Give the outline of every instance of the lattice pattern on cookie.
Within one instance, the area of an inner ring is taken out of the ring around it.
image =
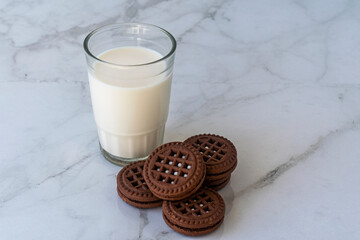
[[[193,143],[190,144],[197,149],[202,155],[205,162],[208,163],[216,163],[220,161],[224,156],[227,153],[228,149],[227,145],[222,141],[216,138],[207,137],[202,138],[199,138]]]
[[[173,204],[173,205],[177,211],[186,216],[192,216],[199,217],[203,215],[208,214],[215,209],[213,204],[212,204],[215,200],[205,192],[204,191],[200,191],[200,192],[191,198],[189,198],[186,200],[179,201]]]
[[[194,162],[191,158],[188,152],[183,152],[178,149],[172,149],[164,153],[160,153],[156,156],[156,160],[151,171],[154,178],[159,181],[169,184],[177,184],[182,182],[186,180],[190,173],[193,166]]]
[[[129,181],[131,185],[137,189],[149,190],[147,189],[149,189],[145,182],[144,178],[143,177],[143,165],[136,165],[131,168],[127,170],[125,174],[125,178]]]

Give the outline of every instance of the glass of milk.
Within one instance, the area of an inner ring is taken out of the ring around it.
[[[98,133],[101,151],[105,158],[118,165],[123,165],[146,158],[156,147],[162,144],[165,126],[168,115],[170,94],[174,60],[176,45],[176,41],[170,33],[163,29],[154,25],[134,23],[120,23],[105,26],[95,30],[86,37],[84,41],[93,111]]]

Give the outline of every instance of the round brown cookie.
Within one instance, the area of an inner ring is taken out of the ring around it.
[[[123,201],[132,206],[139,208],[153,208],[158,207],[162,205],[162,200],[160,200],[152,202],[142,202],[131,200],[123,195],[120,191],[118,187],[117,190],[119,196]]]
[[[222,182],[217,184],[204,185],[215,190],[218,191],[225,187],[229,182],[230,180],[230,176]]]
[[[232,172],[233,172],[237,165],[236,163],[232,168],[225,172],[219,174],[215,174],[211,175],[212,174],[207,174],[206,179],[206,181],[214,181],[224,179],[229,176],[230,176]]]
[[[215,225],[208,228],[203,228],[195,229],[179,227],[180,226],[171,223],[163,213],[163,218],[166,224],[171,228],[177,232],[185,235],[192,236],[199,236],[207,234],[212,232],[216,230],[222,223],[224,219],[224,218],[222,219],[216,224]]]
[[[184,141],[184,142],[189,144],[196,148],[202,155],[204,160],[206,164],[206,169],[207,175],[220,175],[226,172],[226,175],[232,172],[235,168],[237,164],[237,152],[235,147],[231,141],[221,136],[212,134],[201,134],[190,137]],[[217,178],[219,179],[224,176]]]
[[[199,189],[205,179],[206,167],[204,162],[199,152],[198,152],[191,146],[185,143],[179,142],[172,142],[160,146],[152,152],[145,162],[144,169],[144,178],[146,183],[153,194],[161,199],[168,200],[179,200],[191,195]]]
[[[152,194],[145,182],[143,176],[143,169],[145,161],[139,161],[130,164],[124,167],[120,171],[117,176],[117,190],[120,197],[126,202],[133,206],[143,208],[148,208],[153,207],[160,206],[162,201],[158,198]]]
[[[229,175],[224,178],[218,180],[210,181],[206,179],[205,180],[203,184],[203,185],[208,186],[215,186],[221,184],[227,180],[230,179],[231,175]]]
[[[214,190],[207,188],[200,188],[195,194],[185,199],[177,201],[163,201],[163,217],[168,226],[178,232],[187,235],[194,236],[203,235],[215,231],[220,226],[223,221],[225,212],[225,204],[223,198]]]

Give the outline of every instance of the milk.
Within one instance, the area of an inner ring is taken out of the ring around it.
[[[98,55],[97,58],[110,63],[120,64],[122,66],[99,62],[94,64],[91,71],[89,71],[89,79],[93,110],[95,119],[98,129],[99,140],[102,148],[112,155],[124,158],[138,158],[147,156],[152,150],[162,143],[165,125],[167,118],[169,105],[172,71],[164,71],[168,68],[163,60],[159,62],[146,65],[148,63],[161,59],[163,56],[157,52],[143,47],[122,47],[109,50]],[[141,66],[138,64],[146,64]]]

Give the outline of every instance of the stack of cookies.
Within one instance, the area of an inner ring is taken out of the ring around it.
[[[117,190],[118,194],[124,201],[133,206],[141,208],[150,208],[162,205],[163,211],[163,217],[168,226],[178,232],[187,235],[196,236],[209,233],[217,229],[223,221],[225,212],[225,204],[223,199],[215,190],[221,189],[229,182],[231,173],[235,168],[237,163],[236,150],[233,144],[228,140],[220,136],[208,134],[202,134],[190,138],[183,142],[173,142],[165,144],[159,147],[152,152],[146,161],[141,161],[130,164],[122,169],[117,176]]]
[[[237,152],[235,147],[232,142],[225,138],[217,135],[209,134],[201,134],[188,138],[183,142],[190,144],[200,152],[206,165],[206,176],[204,184],[205,186],[218,190],[222,189],[230,180],[231,174],[237,166]]]

